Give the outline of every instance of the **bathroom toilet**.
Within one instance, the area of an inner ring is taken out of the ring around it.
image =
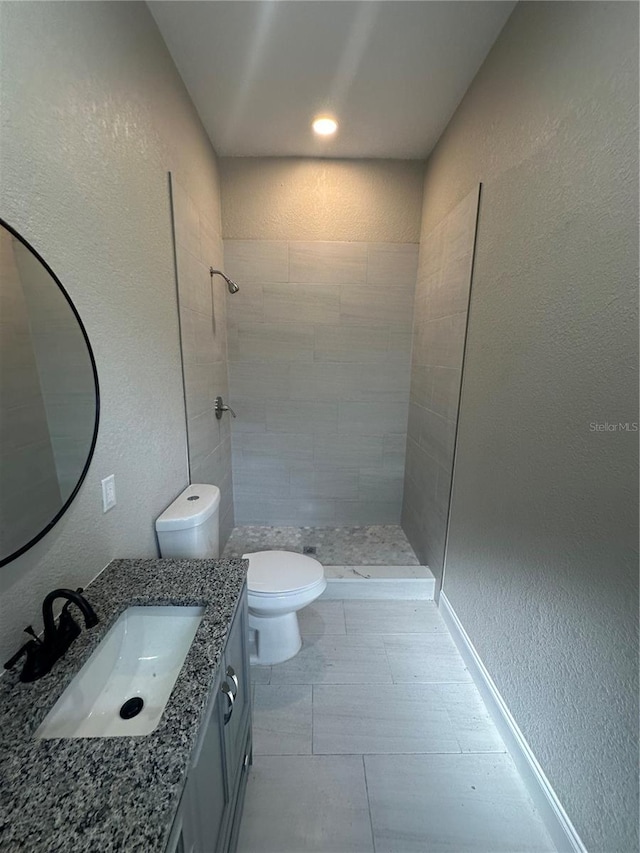
[[[243,558],[249,560],[248,587],[249,624],[251,634],[251,662],[264,665],[280,663],[296,655],[302,646],[298,622],[297,612],[317,599],[327,586],[323,567],[319,561],[297,553],[274,550],[244,554]]]
[[[312,603],[327,586],[322,565],[315,559],[288,551],[262,551],[243,555],[249,562],[247,579],[251,656],[251,662],[263,665],[280,663],[294,656],[300,650],[301,640],[297,616],[297,611]],[[215,485],[193,484],[183,491],[156,520],[156,530],[162,558],[191,559],[215,559],[219,557],[219,520],[220,490]]]

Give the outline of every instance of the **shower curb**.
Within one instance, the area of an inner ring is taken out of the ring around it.
[[[433,600],[435,592],[435,579],[427,566],[324,566],[327,588],[319,598],[326,600]]]

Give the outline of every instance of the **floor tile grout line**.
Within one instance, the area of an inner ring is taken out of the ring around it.
[[[373,853],[376,853],[376,846],[372,815],[371,805],[366,768],[365,756],[363,753],[361,756],[363,769],[363,773],[365,785],[370,825]]]
[[[311,686],[344,687],[352,686],[355,687],[383,687],[396,686],[400,687],[423,686],[444,686],[473,685],[472,681],[397,681],[393,680],[361,681],[346,680],[340,681],[312,681],[306,680],[294,681],[288,680],[268,684],[265,682],[260,682],[261,686],[285,687],[292,686]]]
[[[390,752],[330,752],[312,753],[316,756],[329,757],[356,757],[360,756],[385,757],[424,756],[433,756],[437,755],[446,756],[466,756],[489,755],[508,755],[507,749],[499,751],[495,750],[472,751],[466,750],[467,751],[457,750],[439,751],[435,750],[431,751],[412,751]],[[280,753],[276,754],[271,754],[270,757],[277,755],[283,757],[287,757],[293,755],[299,755],[309,757],[308,753]]]
[[[423,751],[385,752],[314,752],[310,753],[302,752],[261,752],[254,756],[260,758],[272,758],[313,757],[335,758],[369,756],[373,757],[444,756],[473,756],[510,755],[506,749],[500,750],[475,750]]]

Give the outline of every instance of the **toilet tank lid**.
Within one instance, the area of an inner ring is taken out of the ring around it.
[[[217,486],[208,484],[192,484],[185,489],[167,508],[156,520],[156,531],[160,532],[180,530],[198,526],[208,520],[218,508],[220,503],[220,491]]]

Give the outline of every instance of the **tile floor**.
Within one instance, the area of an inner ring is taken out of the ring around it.
[[[254,762],[249,778],[237,853],[463,853],[545,853],[554,849],[433,601],[319,601],[299,614],[304,647],[294,659],[274,667],[253,667]]]
[[[262,550],[288,550],[302,553],[306,546],[316,547],[316,558],[325,566],[406,566],[419,565],[419,561],[399,525],[371,525],[373,526],[328,528],[314,527],[297,528],[293,527],[239,526],[234,528],[223,553],[224,557],[241,556],[245,553]]]

